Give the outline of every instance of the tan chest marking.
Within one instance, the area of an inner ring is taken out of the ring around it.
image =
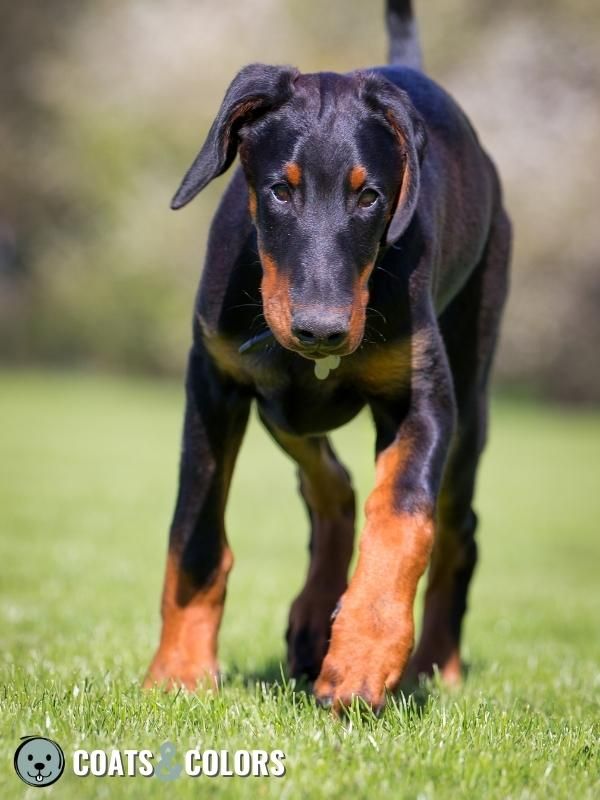
[[[417,333],[395,344],[367,346],[363,352],[359,351],[353,372],[353,377],[357,385],[363,389],[378,394],[384,394],[408,388],[413,380],[415,370],[420,371],[426,365],[426,350],[427,338],[425,334]]]

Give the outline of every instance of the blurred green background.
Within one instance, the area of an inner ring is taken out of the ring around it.
[[[82,365],[130,371],[180,375],[186,357],[192,304],[210,218],[227,177],[219,179],[188,209],[176,215],[168,210],[168,201],[201,142],[231,78],[242,65],[255,60],[294,64],[305,70],[345,70],[382,63],[386,50],[382,2],[294,0],[222,0],[218,3],[195,0],[102,0],[54,0],[50,3],[1,1],[0,17],[0,358],[7,362]],[[468,113],[500,169],[516,231],[513,282],[496,375],[503,386],[517,386],[562,401],[591,402],[600,400],[600,374],[596,349],[600,336],[600,241],[597,224],[600,122],[600,5],[586,0],[554,0],[498,3],[487,0],[448,0],[416,4],[428,72],[453,93]]]
[[[226,519],[236,558],[221,641],[226,690],[219,696],[144,694],[138,686],[158,637],[158,609],[183,410],[182,374],[190,339],[191,311],[211,217],[227,178],[220,178],[178,215],[168,210],[169,199],[200,145],[232,75],[251,60],[294,64],[305,70],[345,70],[382,63],[387,49],[381,0],[243,0],[104,0],[0,1],[0,562],[3,566],[0,601],[0,796],[24,797],[10,762],[19,736],[36,732],[56,737],[66,748],[156,745],[170,737],[194,746],[201,738],[232,749],[250,744],[284,747],[290,758],[284,793],[277,783],[260,784],[260,797],[369,797],[432,798],[598,798],[598,562],[600,391],[600,239],[597,217],[600,126],[600,4],[584,0],[437,0],[416,2],[427,71],[454,94],[474,122],[503,177],[516,235],[512,289],[496,371],[498,386],[476,505],[481,515],[481,562],[474,583],[464,642],[469,678],[458,695],[431,684],[427,704],[418,715],[399,701],[378,719],[358,717],[342,728],[279,679],[287,610],[306,570],[307,523],[294,487],[293,468],[252,421],[236,473]],[[333,436],[353,474],[361,508],[373,481],[373,432],[365,414]],[[66,798],[110,796],[108,786],[66,776],[57,791]],[[220,781],[210,785],[211,797],[255,797],[255,783]],[[139,782],[119,782],[118,797],[140,797]],[[194,782],[178,788],[178,797],[199,796]],[[163,787],[149,780],[144,796],[163,796]]]

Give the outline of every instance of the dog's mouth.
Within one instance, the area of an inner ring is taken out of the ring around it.
[[[44,774],[40,771],[39,770],[36,774],[32,774],[28,770],[27,773],[30,777],[35,779],[37,782],[41,782],[46,779],[52,775],[52,771],[51,770],[48,774]]]
[[[347,356],[350,352],[349,342],[348,338],[336,345],[322,344],[314,343],[308,344],[302,341],[292,334],[286,345],[288,349],[293,351],[304,358],[312,359],[313,361],[330,356]]]
[[[351,325],[347,331],[317,340],[309,339],[297,334],[295,330],[286,331],[285,336],[281,336],[276,330],[274,334],[275,338],[286,348],[307,359],[316,361],[328,358],[339,358],[351,355],[362,343],[364,336],[364,321],[359,319],[355,323],[352,317]]]
[[[339,358],[348,355],[358,347],[362,338],[353,346],[347,341],[334,348],[328,347],[323,348],[316,346],[308,347],[302,344],[299,340],[292,336],[288,336],[283,341],[268,327],[267,329],[245,340],[238,348],[239,354],[255,353],[267,350],[277,343],[284,348],[296,353],[309,360],[317,361],[330,358]]]
[[[346,344],[333,348],[305,347],[300,342],[296,345],[288,346],[287,349],[289,349],[303,357],[310,360],[320,360],[332,357],[342,357],[347,355],[351,352]]]

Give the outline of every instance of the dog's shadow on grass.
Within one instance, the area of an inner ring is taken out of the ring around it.
[[[290,692],[295,695],[301,695],[309,698],[312,694],[312,683],[307,679],[293,679],[288,674],[285,666],[281,661],[272,658],[256,669],[248,671],[234,663],[227,672],[226,683],[241,684],[244,688],[253,689],[258,685],[264,685],[268,690],[281,689]]]
[[[254,689],[258,686],[264,686],[268,691],[280,690],[295,696],[309,700],[313,695],[311,682],[307,679],[293,679],[288,675],[285,665],[277,659],[270,659],[256,669],[248,671],[237,665],[233,664],[227,675],[227,683],[240,685],[247,689]],[[438,679],[434,678],[425,680],[414,681],[402,681],[394,694],[395,702],[404,709],[405,713],[412,716],[424,717],[438,693],[436,686]],[[463,663],[463,677],[466,682],[473,668],[470,663]]]

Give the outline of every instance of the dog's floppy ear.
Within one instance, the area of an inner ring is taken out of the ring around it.
[[[184,178],[171,203],[171,208],[178,209],[190,202],[210,181],[222,173],[230,166],[236,155],[238,144],[238,132],[242,126],[282,104],[290,97],[293,91],[293,81],[299,73],[294,68],[259,64],[252,64],[242,69],[230,84],[220,109],[210,129],[205,143]]]
[[[395,242],[407,228],[415,211],[418,199],[420,184],[420,166],[424,156],[426,145],[426,132],[424,122],[407,94],[381,75],[372,74],[367,76],[363,85],[363,97],[371,107],[381,114],[387,125],[397,138],[403,163],[402,183],[399,191],[395,209],[387,230],[386,240],[388,244]]]

